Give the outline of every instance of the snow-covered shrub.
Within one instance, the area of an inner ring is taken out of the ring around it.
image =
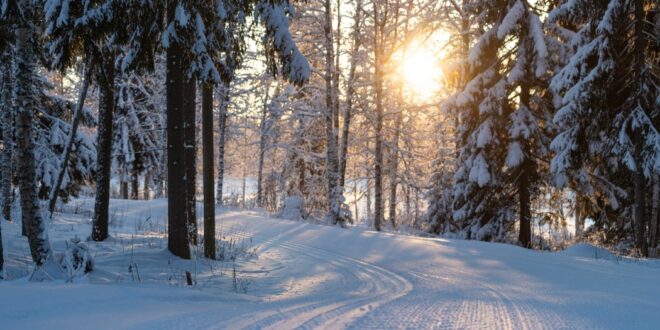
[[[278,216],[280,218],[292,220],[302,220],[307,218],[308,216],[307,212],[305,211],[303,199],[299,196],[289,196],[284,200],[282,209]]]
[[[94,267],[94,263],[86,243],[82,242],[77,236],[65,242],[66,243],[66,247],[60,263],[67,277],[68,281],[70,281],[74,278],[81,276],[92,271]]]

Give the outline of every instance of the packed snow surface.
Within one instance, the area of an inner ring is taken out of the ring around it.
[[[423,328],[513,328],[518,329],[569,328],[656,329],[660,323],[660,269],[656,262],[622,262],[594,257],[595,248],[583,245],[562,253],[537,252],[502,244],[403,236],[356,229],[345,229],[266,217],[243,211],[222,210],[217,217],[218,236],[255,256],[238,258],[236,263],[229,261],[179,260],[165,250],[166,200],[144,202],[112,200],[111,239],[102,243],[88,243],[97,265],[95,271],[73,283],[61,281],[30,283],[23,276],[27,271],[29,254],[26,243],[19,237],[20,225],[2,222],[9,281],[0,282],[0,321],[3,329],[47,328],[52,329],[103,329],[110,328],[169,329],[228,328],[235,329],[350,328],[354,329]],[[64,213],[57,216],[49,229],[56,250],[73,235],[86,236],[90,231],[89,214],[93,201],[78,200],[67,206]],[[192,288],[183,285],[183,272],[192,272],[196,283]]]

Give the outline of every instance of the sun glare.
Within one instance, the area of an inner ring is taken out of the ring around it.
[[[414,99],[422,100],[431,97],[437,92],[440,87],[441,70],[439,67],[437,58],[430,50],[420,47],[408,52],[403,59],[400,68],[400,74],[403,81],[403,87],[407,94],[412,95]]]

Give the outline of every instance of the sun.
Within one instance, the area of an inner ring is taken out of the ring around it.
[[[406,53],[403,58],[399,69],[404,91],[415,99],[420,100],[427,99],[437,93],[440,87],[441,70],[438,63],[438,57],[431,50],[421,47],[417,47]]]

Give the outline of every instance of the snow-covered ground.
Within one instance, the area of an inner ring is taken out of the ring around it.
[[[620,259],[586,245],[580,245],[561,253],[531,251],[508,245],[455,240],[420,238],[379,233],[358,229],[343,229],[264,217],[251,212],[223,211],[218,216],[218,235],[222,236],[228,250],[242,252],[235,261],[179,260],[165,251],[166,201],[122,201],[112,200],[111,240],[101,243],[88,243],[96,262],[96,271],[70,284],[63,281],[31,283],[24,278],[29,265],[27,244],[19,237],[20,225],[2,222],[9,281],[0,282],[0,327],[7,329],[173,328],[182,329],[211,328],[375,328],[513,328],[517,329],[568,328],[657,329],[660,325],[660,266],[657,262]],[[77,200],[68,205],[64,214],[56,217],[49,229],[54,248],[61,251],[67,238],[88,236],[91,200]],[[192,272],[196,282],[193,287],[184,286],[184,271]]]

